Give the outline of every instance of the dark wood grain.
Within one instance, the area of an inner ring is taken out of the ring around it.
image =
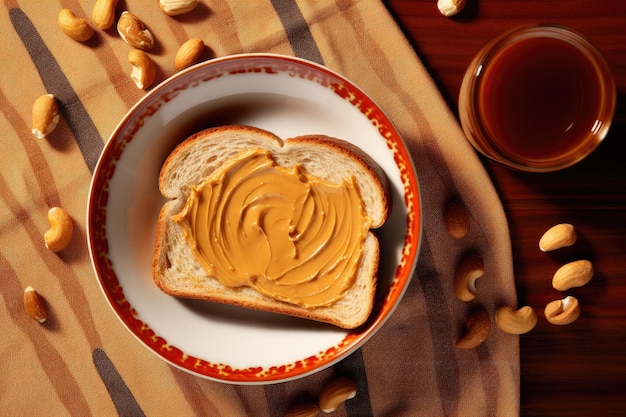
[[[611,67],[618,89],[618,105],[611,131],[603,144],[588,158],[574,167],[550,174],[532,174],[516,172],[481,158],[501,197],[510,227],[516,283],[520,305],[532,305],[540,315],[539,323],[533,331],[520,337],[521,357],[521,412],[523,416],[626,416],[626,2],[619,0],[510,0],[469,0],[465,9],[452,19],[439,15],[435,0],[388,0],[386,4],[414,46],[452,109],[456,112],[458,94],[463,74],[473,55],[488,40],[503,31],[518,25],[543,22],[558,23],[582,32],[598,47]],[[543,318],[543,307],[550,301],[564,296],[551,287],[551,278],[556,269],[566,261],[583,258],[592,260],[597,274],[587,286],[566,292],[580,299],[582,316],[570,326],[553,326]],[[573,247],[550,254],[538,250],[538,239],[548,227],[561,222],[571,222],[579,231],[579,241]]]

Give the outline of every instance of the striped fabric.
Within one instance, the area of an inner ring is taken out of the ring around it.
[[[400,306],[380,332],[347,359],[326,370],[292,382],[262,386],[236,386],[204,380],[167,365],[137,342],[115,317],[101,293],[90,264],[86,243],[85,212],[91,174],[106,140],[120,119],[144,93],[132,83],[126,55],[129,48],[112,29],[99,32],[85,44],[70,40],[56,25],[57,12],[65,6],[84,18],[90,16],[93,1],[54,1],[4,0],[0,17],[0,110],[0,415],[249,416],[282,416],[289,405],[301,399],[315,398],[325,382],[337,376],[349,376],[357,382],[358,394],[333,414],[339,416],[513,416],[519,413],[519,339],[494,328],[486,342],[475,350],[458,350],[453,346],[468,312],[481,305],[492,314],[499,305],[516,305],[511,249],[505,215],[491,183],[419,59],[381,2],[377,0],[221,0],[205,0],[192,14],[171,18],[160,12],[157,0],[119,2],[146,22],[158,40],[152,56],[159,66],[157,82],[175,73],[173,57],[179,45],[191,37],[201,37],[210,49],[201,59],[247,52],[267,52],[299,56],[325,65],[352,80],[372,96],[392,118],[411,149],[422,187],[425,234],[416,274]],[[452,288],[454,264],[466,251],[478,251],[485,260],[485,276],[479,280],[479,295],[473,303],[463,303],[455,299]],[[48,226],[45,214],[51,206],[63,206],[77,222],[72,246],[57,255],[45,249],[41,238]],[[33,101],[46,91],[55,94],[61,103],[63,119],[48,140],[35,140],[30,133],[30,115]],[[454,241],[443,228],[442,205],[451,197],[461,198],[470,209],[472,221],[470,236]],[[51,313],[43,326],[26,317],[22,303],[24,287],[33,286],[42,294]]]

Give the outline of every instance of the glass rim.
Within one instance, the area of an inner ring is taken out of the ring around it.
[[[610,67],[598,49],[587,37],[575,30],[562,25],[547,23],[522,25],[504,32],[487,42],[476,54],[464,74],[459,97],[459,111],[462,127],[468,139],[475,149],[489,158],[518,170],[532,172],[549,172],[566,168],[579,162],[590,154],[597,148],[607,135],[614,116],[617,97],[616,85]],[[522,40],[546,36],[553,39],[561,40],[575,46],[594,67],[603,98],[597,110],[597,120],[601,120],[600,124],[584,145],[575,152],[570,152],[547,160],[523,161],[502,151],[496,146],[479,114],[478,91],[484,69],[500,52]]]

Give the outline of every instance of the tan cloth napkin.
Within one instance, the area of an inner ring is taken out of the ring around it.
[[[2,63],[0,83],[0,243],[0,415],[133,415],[280,416],[296,400],[316,397],[324,382],[338,375],[353,377],[359,393],[334,413],[338,416],[510,416],[519,414],[519,340],[494,328],[486,342],[475,350],[461,351],[453,346],[468,311],[483,305],[492,315],[499,305],[516,305],[511,249],[505,216],[495,190],[424,67],[382,3],[377,0],[346,1],[318,0],[224,1],[204,0],[193,13],[174,18],[163,15],[156,2],[120,2],[118,17],[123,6],[144,20],[158,40],[152,55],[159,67],[158,82],[175,73],[173,57],[179,45],[190,37],[201,37],[211,49],[201,59],[247,52],[268,52],[300,56],[323,64],[347,77],[371,95],[395,122],[410,147],[421,181],[425,235],[416,273],[401,304],[382,330],[360,349],[336,366],[296,381],[265,386],[235,386],[208,381],[175,369],[147,351],[119,322],[101,294],[90,263],[86,243],[85,212],[91,173],[106,139],[129,108],[144,94],[132,83],[126,55],[129,49],[113,29],[98,32],[88,43],[74,42],[58,29],[55,18],[62,7],[68,7],[80,16],[89,17],[94,2],[73,0],[40,2],[5,0],[0,17],[0,59]],[[462,254],[473,249],[484,257],[486,272],[479,282],[479,295],[471,304],[455,300],[452,288],[454,266]],[[30,112],[35,98],[46,92],[55,93],[62,105],[63,119],[48,140],[37,140],[30,135]],[[64,207],[75,220],[76,230],[71,246],[59,255],[45,249],[41,238],[48,227],[45,214],[52,205]],[[442,207],[449,197],[459,197],[471,211],[471,235],[458,241],[448,235],[442,223]],[[33,286],[42,294],[50,310],[50,319],[42,326],[25,316],[22,302],[24,287]]]

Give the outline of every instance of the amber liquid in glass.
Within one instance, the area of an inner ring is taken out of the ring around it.
[[[596,126],[601,90],[596,69],[578,48],[562,40],[544,37],[529,37],[511,45],[496,56],[480,76],[480,83],[478,87],[478,106],[485,128],[494,142],[494,146],[511,159],[523,162],[546,161],[568,154],[576,153],[592,135]]]

